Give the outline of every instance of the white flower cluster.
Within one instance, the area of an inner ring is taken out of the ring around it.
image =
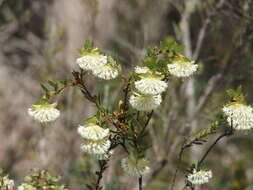
[[[79,58],[77,58],[76,62],[80,67],[81,68],[84,70],[93,70],[106,64],[107,62],[107,56],[102,55],[98,54],[90,54],[83,56]]]
[[[227,121],[231,127],[231,123],[232,124],[234,129],[239,130],[248,130],[253,128],[253,114],[252,112],[253,110],[251,106],[249,106],[239,103],[231,103],[233,104],[225,105],[222,110],[225,113],[227,117]]]
[[[104,129],[97,125],[93,124],[85,126],[79,126],[78,128],[78,132],[82,138],[83,137],[85,139],[90,140],[94,140],[94,141],[103,139],[109,135],[109,129]]]
[[[92,74],[99,78],[106,80],[110,80],[115,78],[118,76],[121,69],[120,67],[112,57],[103,55],[96,53],[91,53],[78,58],[77,57],[76,63],[84,70],[93,72],[92,73]]]
[[[143,94],[148,95],[156,95],[161,93],[165,91],[167,87],[167,83],[157,78],[153,77],[146,77],[148,78],[144,78],[135,82],[135,86],[138,91]]]
[[[0,189],[3,190],[1,189],[6,190],[13,190],[14,188],[14,181],[8,178],[10,177],[7,176],[3,176],[5,177],[0,177]]]
[[[136,68],[135,66],[135,73],[141,75],[141,79],[137,81],[135,81],[134,85],[136,89],[136,92],[132,92],[134,93],[130,96],[129,102],[133,108],[138,110],[141,111],[150,111],[156,108],[160,105],[162,100],[161,95],[161,93],[165,91],[167,87],[167,83],[161,80],[160,73],[157,72],[153,75],[149,68],[145,67],[141,67],[137,66]]]
[[[197,71],[198,65],[193,63],[196,63],[193,61],[186,61],[182,60],[178,60],[174,62],[175,63],[169,64],[167,65],[169,72],[173,75],[177,77],[188,77],[192,75],[193,73]]]
[[[111,143],[110,144],[110,140],[106,139],[103,139],[99,140],[84,140],[84,141],[81,146],[81,149],[85,152],[89,154],[96,154],[97,157],[103,157],[103,154],[107,154],[106,153],[110,147]]]
[[[150,169],[148,165],[150,163],[145,158],[139,159],[136,158],[132,156],[128,156],[130,157],[123,158],[121,161],[121,165],[124,171],[128,174],[132,176],[136,176],[139,177],[146,174],[150,172]]]
[[[109,158],[112,153],[113,152],[108,151],[110,147],[111,143],[108,137],[109,137],[109,129],[104,129],[101,127],[97,125],[93,124],[88,124],[90,125],[83,126],[79,126],[78,128],[78,132],[83,139],[83,142],[81,146],[81,149],[85,152],[94,156],[99,159],[105,159]]]
[[[46,123],[48,122],[55,121],[60,115],[60,111],[54,107],[58,106],[57,105],[56,103],[52,104],[48,104],[34,105],[30,108],[28,110],[28,114],[34,118],[36,120],[42,123]]]
[[[106,64],[100,67],[98,67],[92,71],[93,75],[97,76],[99,78],[106,80],[110,80],[115,78],[119,75],[120,69],[119,65],[113,64]]]
[[[162,99],[161,95],[160,94],[156,95],[144,95],[135,93],[131,95],[129,101],[133,108],[138,110],[141,111],[150,111],[157,108],[161,103]]]
[[[195,185],[197,185],[204,184],[209,182],[209,179],[213,178],[212,177],[212,172],[210,170],[206,171],[202,170],[198,171],[197,172],[195,168],[193,172],[193,173],[188,175],[187,180],[188,178],[188,181]]]

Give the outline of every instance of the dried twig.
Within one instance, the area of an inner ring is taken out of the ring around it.
[[[139,190],[142,190],[142,176],[140,176],[138,180],[139,186]]]
[[[95,190],[102,190],[102,187],[100,187],[100,182],[103,176],[104,171],[109,167],[107,165],[108,161],[109,160],[100,160],[99,163],[100,170],[97,172],[96,173],[97,177],[98,176],[95,186]]]

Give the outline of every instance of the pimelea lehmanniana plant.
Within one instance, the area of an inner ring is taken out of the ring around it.
[[[60,177],[56,176],[57,177],[53,176],[48,172],[44,170],[38,171],[40,170],[32,169],[30,173],[25,177],[23,182],[19,185],[18,185],[16,189],[19,190],[63,190],[67,190],[64,186],[59,184]],[[14,180],[10,179],[7,174],[6,176],[3,171],[0,168],[0,190],[14,190]]]
[[[36,121],[46,124],[55,120],[60,117],[60,112],[57,108],[57,104],[51,101],[53,97],[62,93],[69,87],[76,87],[80,89],[86,99],[97,106],[97,112],[95,116],[87,119],[77,127],[77,132],[82,140],[80,147],[81,150],[97,159],[99,164],[99,171],[96,173],[98,177],[95,184],[87,184],[88,189],[102,189],[100,182],[103,177],[104,172],[108,166],[108,162],[113,155],[114,149],[121,147],[125,151],[126,155],[121,161],[121,165],[124,172],[137,178],[139,183],[139,189],[142,190],[142,177],[152,171],[149,160],[145,155],[148,146],[143,144],[149,130],[148,125],[154,110],[160,106],[168,88],[168,81],[174,78],[185,80],[193,75],[197,71],[198,67],[196,62],[187,58],[180,53],[181,47],[171,38],[167,38],[157,47],[148,48],[147,53],[142,61],[142,65],[136,66],[133,72],[129,75],[128,79],[121,74],[122,70],[118,61],[111,56],[103,53],[90,42],[86,41],[85,45],[80,50],[80,57],[75,61],[80,71],[72,71],[73,80],[65,80],[57,82],[52,81],[48,81],[48,85],[41,85],[45,93],[42,98],[28,109],[28,114],[33,117]],[[219,113],[210,126],[196,134],[182,145],[179,155],[179,164],[182,163],[183,155],[184,151],[192,146],[206,143],[208,136],[220,133],[218,137],[197,162],[185,170],[185,186],[193,190],[196,185],[207,183],[212,179],[212,171],[208,170],[202,166],[204,161],[215,145],[224,137],[233,135],[235,130],[248,130],[253,128],[253,120],[252,107],[246,104],[245,100],[240,87],[236,90],[229,90],[228,93],[229,98]],[[86,82],[87,72],[93,75],[98,79],[107,81],[121,78],[124,83],[123,96],[118,102],[118,109],[111,111],[101,103],[100,96],[92,94],[87,87]],[[178,165],[171,182],[171,190],[173,190],[178,171]],[[19,189],[23,189],[31,184],[22,184]]]
[[[41,189],[50,190],[67,190],[63,185],[59,185],[59,183],[60,177],[51,176],[48,172],[44,170],[40,171],[33,169],[28,176],[25,177],[24,182],[19,185],[17,189],[20,190],[43,190]]]

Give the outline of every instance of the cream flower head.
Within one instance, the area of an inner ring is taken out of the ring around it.
[[[101,140],[84,140],[84,141],[81,146],[81,149],[85,152],[89,154],[98,155],[106,154],[109,149],[111,144],[110,140],[107,139],[109,138],[105,138]]]
[[[36,105],[32,105],[32,107],[28,109],[28,114],[34,118],[36,120],[42,123],[46,123],[48,122],[55,121],[60,115],[60,111],[54,107],[58,106],[56,105],[58,104],[54,103],[52,104],[46,104]]]
[[[150,172],[149,164],[148,160],[144,158],[138,159],[133,156],[129,155],[131,156],[122,159],[121,161],[121,165],[124,171],[128,174],[132,176],[137,176],[139,177],[146,174]]]
[[[251,106],[249,106],[239,103],[230,103],[232,104],[225,105],[222,110],[224,110],[223,111],[227,117],[227,121],[229,124],[229,125],[233,124],[233,128],[237,130],[248,130],[253,128],[253,114],[252,112],[253,110]]]
[[[150,76],[152,77],[145,77],[140,80],[139,80],[135,82],[135,86],[138,91],[143,94],[154,95],[159,94],[165,91],[167,87],[167,83],[163,81],[158,78],[154,77]]]
[[[188,77],[192,75],[193,73],[197,71],[198,65],[193,63],[196,63],[193,61],[188,61],[179,59],[179,60],[174,61],[172,64],[168,64],[167,66],[170,73],[171,74],[177,77]]]
[[[106,64],[107,62],[107,56],[102,55],[97,53],[92,53],[85,55],[79,58],[77,58],[76,62],[79,66],[81,68],[84,70],[93,70]]]
[[[136,93],[135,93],[130,96],[129,102],[134,109],[141,111],[150,111],[157,108],[161,103],[162,99],[160,94],[154,95],[144,95]]]
[[[94,141],[103,139],[108,136],[109,136],[109,129],[104,129],[101,127],[95,124],[90,124],[83,126],[79,126],[78,129],[78,133],[84,138],[88,140],[94,140]]]
[[[112,57],[108,56],[108,63],[93,69],[92,72],[92,74],[99,78],[106,80],[109,80],[114,79],[119,75],[121,68],[119,64],[114,60],[113,59]]]
[[[197,185],[204,184],[209,182],[209,179],[213,178],[212,177],[212,172],[210,170],[206,171],[202,170],[198,171],[195,170],[197,169],[194,169],[192,174],[189,174],[187,178],[189,182],[190,182],[195,185]]]

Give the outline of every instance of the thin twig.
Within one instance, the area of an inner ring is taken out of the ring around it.
[[[179,166],[177,166],[175,172],[173,176],[171,187],[171,190],[175,189],[174,188],[175,183],[176,181],[177,175],[179,168]],[[179,165],[182,161],[182,159],[184,151],[188,146],[183,145],[181,148],[179,155]]]
[[[182,144],[181,149],[179,155],[179,164],[181,164],[183,156],[184,151],[188,148],[189,148],[195,144],[200,144],[204,142],[207,142],[203,139],[207,136],[200,137],[198,136],[187,142],[187,141]],[[173,190],[176,180],[177,174],[179,170],[179,166],[177,166],[173,177],[171,188],[171,190]],[[210,130],[210,132],[208,132],[208,135],[211,135],[216,133],[216,130]]]
[[[214,142],[207,150],[198,163],[198,166],[199,168],[204,161],[208,155],[215,146],[222,138],[227,137],[233,135],[233,127],[231,127],[229,131],[226,131],[217,138]]]
[[[102,188],[100,186],[100,182],[103,176],[104,171],[108,168],[107,167],[108,160],[100,160],[99,162],[100,170],[97,172],[96,173],[98,176],[95,186],[95,190],[101,190]]]
[[[123,90],[124,92],[124,102],[123,109],[125,112],[128,108],[128,99],[127,101],[130,86],[131,77],[130,76],[125,87]]]
[[[148,115],[147,113],[148,118],[144,125],[144,126],[141,131],[140,133],[141,135],[144,131],[145,132],[146,129],[153,115],[153,109]]]
[[[139,180],[139,190],[142,190],[142,176],[140,176],[138,182]]]
[[[151,119],[154,112],[153,110],[148,114],[148,118],[145,124],[146,127],[149,123]]]
[[[99,103],[96,99],[96,96],[93,96],[89,91],[84,82],[83,77],[83,72],[81,72],[81,75],[79,72],[73,71],[72,74],[76,81],[76,84],[80,85],[81,90],[87,99],[96,105],[96,106],[100,111],[104,111],[103,110]]]
[[[57,90],[55,93],[56,94],[60,93],[63,89],[64,90],[69,87],[75,86],[78,84],[75,82],[71,82],[67,83],[67,84],[62,86],[58,89]]]
[[[123,148],[127,154],[130,154],[125,144],[125,139],[122,140],[124,141],[119,144],[123,147]]]

